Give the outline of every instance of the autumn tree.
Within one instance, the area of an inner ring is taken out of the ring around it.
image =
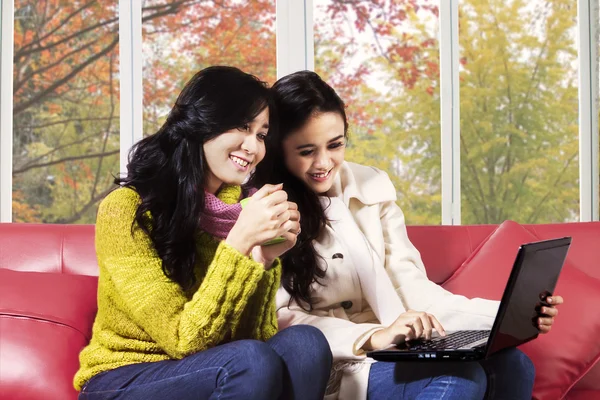
[[[461,9],[460,43],[465,62],[461,75],[461,157],[463,222],[468,223],[497,223],[509,218],[525,223],[577,221],[579,209],[578,171],[578,102],[577,71],[573,66],[577,61],[575,41],[576,17],[576,5],[569,0],[539,1],[534,8],[529,2],[520,0],[499,4],[490,1],[472,0],[465,3]]]
[[[529,2],[515,0],[504,4],[487,0],[465,0],[460,3],[460,85],[462,222],[467,223],[498,223],[510,218],[524,223],[557,222],[577,219],[578,210],[577,77],[572,65],[576,62],[575,44],[576,10],[572,2],[566,0]],[[384,2],[332,0],[327,9],[335,9],[338,18],[330,23],[341,28],[336,33],[332,27],[322,28],[317,50],[317,70],[337,84],[360,73],[360,81],[351,91],[341,90],[348,103],[353,128],[348,159],[377,166],[388,171],[398,190],[398,202],[404,210],[409,223],[440,223],[440,145],[439,60],[437,10],[433,2],[405,1]],[[330,70],[332,56],[338,60],[335,71]],[[359,63],[352,60],[366,54]]]
[[[13,217],[15,221],[74,222],[94,222],[96,204],[113,188],[112,179],[119,169],[119,127],[118,0],[15,0],[14,96],[14,114]],[[143,2],[144,54],[144,132],[151,133],[157,129],[184,83],[197,69],[213,64],[228,64],[237,66],[272,82],[275,74],[274,3],[266,0],[243,2],[235,0],[210,1],[206,0],[168,0]]]
[[[573,39],[577,12],[569,0],[526,2],[522,0],[500,3],[487,0],[465,0],[460,3],[461,155],[463,223],[497,223],[509,217],[525,223],[574,220],[578,212],[577,173],[577,92],[574,65],[576,57]],[[117,0],[15,0],[14,157],[14,219],[25,221],[70,222],[93,222],[96,204],[112,187],[112,175],[118,172],[119,144],[118,27]],[[316,70],[335,87],[347,103],[351,126],[348,159],[378,167],[390,173],[409,224],[440,223],[441,206],[439,57],[437,0],[314,0],[318,10],[315,30]],[[147,0],[143,2],[144,135],[158,129],[185,81],[198,69],[215,64],[235,65],[271,83],[275,80],[275,3],[271,0]]]
[[[270,0],[238,1],[229,0],[225,1],[197,1],[161,18],[153,18],[143,25],[144,33],[144,135],[152,134],[159,128],[186,81],[198,70],[213,65],[231,65],[253,74],[270,84],[274,83],[276,78],[275,2]],[[164,1],[153,0],[145,3],[143,15],[151,15]]]
[[[350,122],[350,136],[347,160],[378,167],[388,173],[398,192],[398,202],[404,211],[409,222],[413,224],[439,224],[441,220],[441,200],[439,72],[439,50],[437,38],[437,2],[408,0],[388,2],[372,0],[354,1],[334,0],[320,3],[320,12],[315,13],[320,19],[315,27],[315,53],[316,71],[331,83],[345,101]]]

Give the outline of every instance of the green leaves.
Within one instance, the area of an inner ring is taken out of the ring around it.
[[[575,34],[576,24],[576,8],[569,0],[541,1],[533,5],[526,1],[494,2],[487,0],[463,0],[459,8],[460,80],[460,122],[462,223],[498,223],[510,218],[525,223],[575,221],[578,215],[578,108]],[[336,8],[348,20],[370,18],[359,26],[370,35],[371,51],[361,51],[362,65],[369,65],[359,81],[352,80],[352,87],[347,87],[340,75],[350,77],[359,69],[352,69],[349,61],[358,56],[359,48],[348,45],[337,51],[341,44],[365,41],[365,36],[343,30],[317,42],[317,70],[336,83],[335,87],[350,104],[348,111],[352,128],[351,146],[348,150],[348,160],[376,166],[387,171],[398,189],[398,203],[404,209],[408,223],[440,223],[441,179],[438,22],[436,14],[416,8],[409,1],[383,5],[373,1],[362,1],[364,9]],[[337,53],[338,69],[327,68]],[[376,13],[382,7],[387,7],[384,13]],[[334,18],[335,25],[343,22]]]

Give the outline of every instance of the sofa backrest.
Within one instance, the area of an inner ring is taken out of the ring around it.
[[[407,230],[409,238],[413,244],[419,251],[427,272],[429,279],[439,284],[445,282],[489,235],[496,229],[497,225],[466,225],[464,226],[408,226]]]
[[[78,397],[72,383],[73,377],[79,366],[78,355],[82,348],[89,342],[93,323],[97,309],[97,277],[98,271],[94,246],[94,225],[83,225],[15,224],[0,224],[0,349],[0,369],[2,376],[0,380],[0,399],[21,399],[74,400]]]
[[[94,245],[94,225],[1,223],[0,228],[0,268],[22,271],[50,272],[98,276],[98,269]],[[407,228],[410,239],[420,252],[428,272],[429,278],[441,284],[456,270],[482,241],[495,229],[497,225],[473,225],[471,226],[411,226]]]
[[[588,222],[584,223],[571,223],[555,224],[533,225],[523,225],[537,237],[543,240],[567,236],[571,236],[573,240],[567,258],[570,264],[596,279],[600,279],[600,258],[598,255],[598,249],[600,245],[600,222]]]
[[[444,283],[485,240],[496,229],[498,225],[464,225],[462,226],[408,226],[407,229],[410,240],[420,252],[429,278],[439,284]],[[541,240],[570,236],[574,239],[569,252],[568,259],[571,264],[591,276],[600,279],[600,267],[592,261],[598,259],[596,252],[600,243],[600,222],[590,222],[582,223],[577,222],[573,223],[545,224],[528,224],[522,225]]]
[[[7,223],[0,223],[0,268],[22,271],[57,272],[97,276],[98,270],[94,247],[94,225],[27,224]],[[440,284],[446,281],[488,236],[496,229],[497,225],[463,225],[461,226],[408,226],[407,229],[410,240],[420,252],[430,279]],[[600,279],[600,268],[588,268],[600,241],[600,232],[599,222],[574,223],[523,225],[542,240],[564,236],[572,236],[574,240],[569,255],[570,261],[590,275]]]
[[[94,225],[77,225],[1,223],[0,228],[0,268],[21,271],[35,271],[98,276],[98,271],[94,243]]]

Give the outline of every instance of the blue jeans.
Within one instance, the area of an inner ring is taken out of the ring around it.
[[[221,399],[277,399],[318,400],[322,399],[329,376],[332,360],[330,348],[323,334],[315,327],[297,324],[281,331],[268,341],[242,340],[221,345],[189,356],[180,360],[169,360],[157,362],[132,364],[101,373],[90,379],[79,395],[79,400],[153,400],[176,399],[180,400]]]
[[[491,400],[531,400],[535,376],[535,368],[532,362],[528,356],[517,348],[509,348],[496,353],[487,360],[479,361],[486,372],[487,376],[487,394],[485,398]]]
[[[471,399],[510,400],[531,399],[535,371],[532,362],[526,355],[516,348],[504,350],[495,354],[489,359],[478,362],[402,363],[378,362],[372,365],[369,378],[368,399],[417,399],[421,400],[430,399]]]

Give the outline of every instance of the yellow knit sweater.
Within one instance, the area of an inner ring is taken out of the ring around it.
[[[89,345],[80,352],[80,368],[74,378],[74,386],[78,391],[92,377],[98,373],[129,364],[182,358],[225,342],[247,338],[265,341],[277,333],[277,322],[275,310],[275,294],[279,285],[281,270],[279,262],[266,272],[263,265],[243,255],[233,248],[203,232],[199,233],[197,241],[198,262],[195,271],[198,284],[188,292],[183,291],[179,285],[166,277],[161,268],[162,263],[148,236],[139,229],[134,229],[133,236],[131,228],[140,198],[136,192],[128,188],[119,188],[107,196],[100,205],[97,216],[95,240],[99,269],[98,296],[98,310],[93,327],[93,334]],[[217,196],[231,205],[239,199],[241,188],[229,186],[224,188]]]

